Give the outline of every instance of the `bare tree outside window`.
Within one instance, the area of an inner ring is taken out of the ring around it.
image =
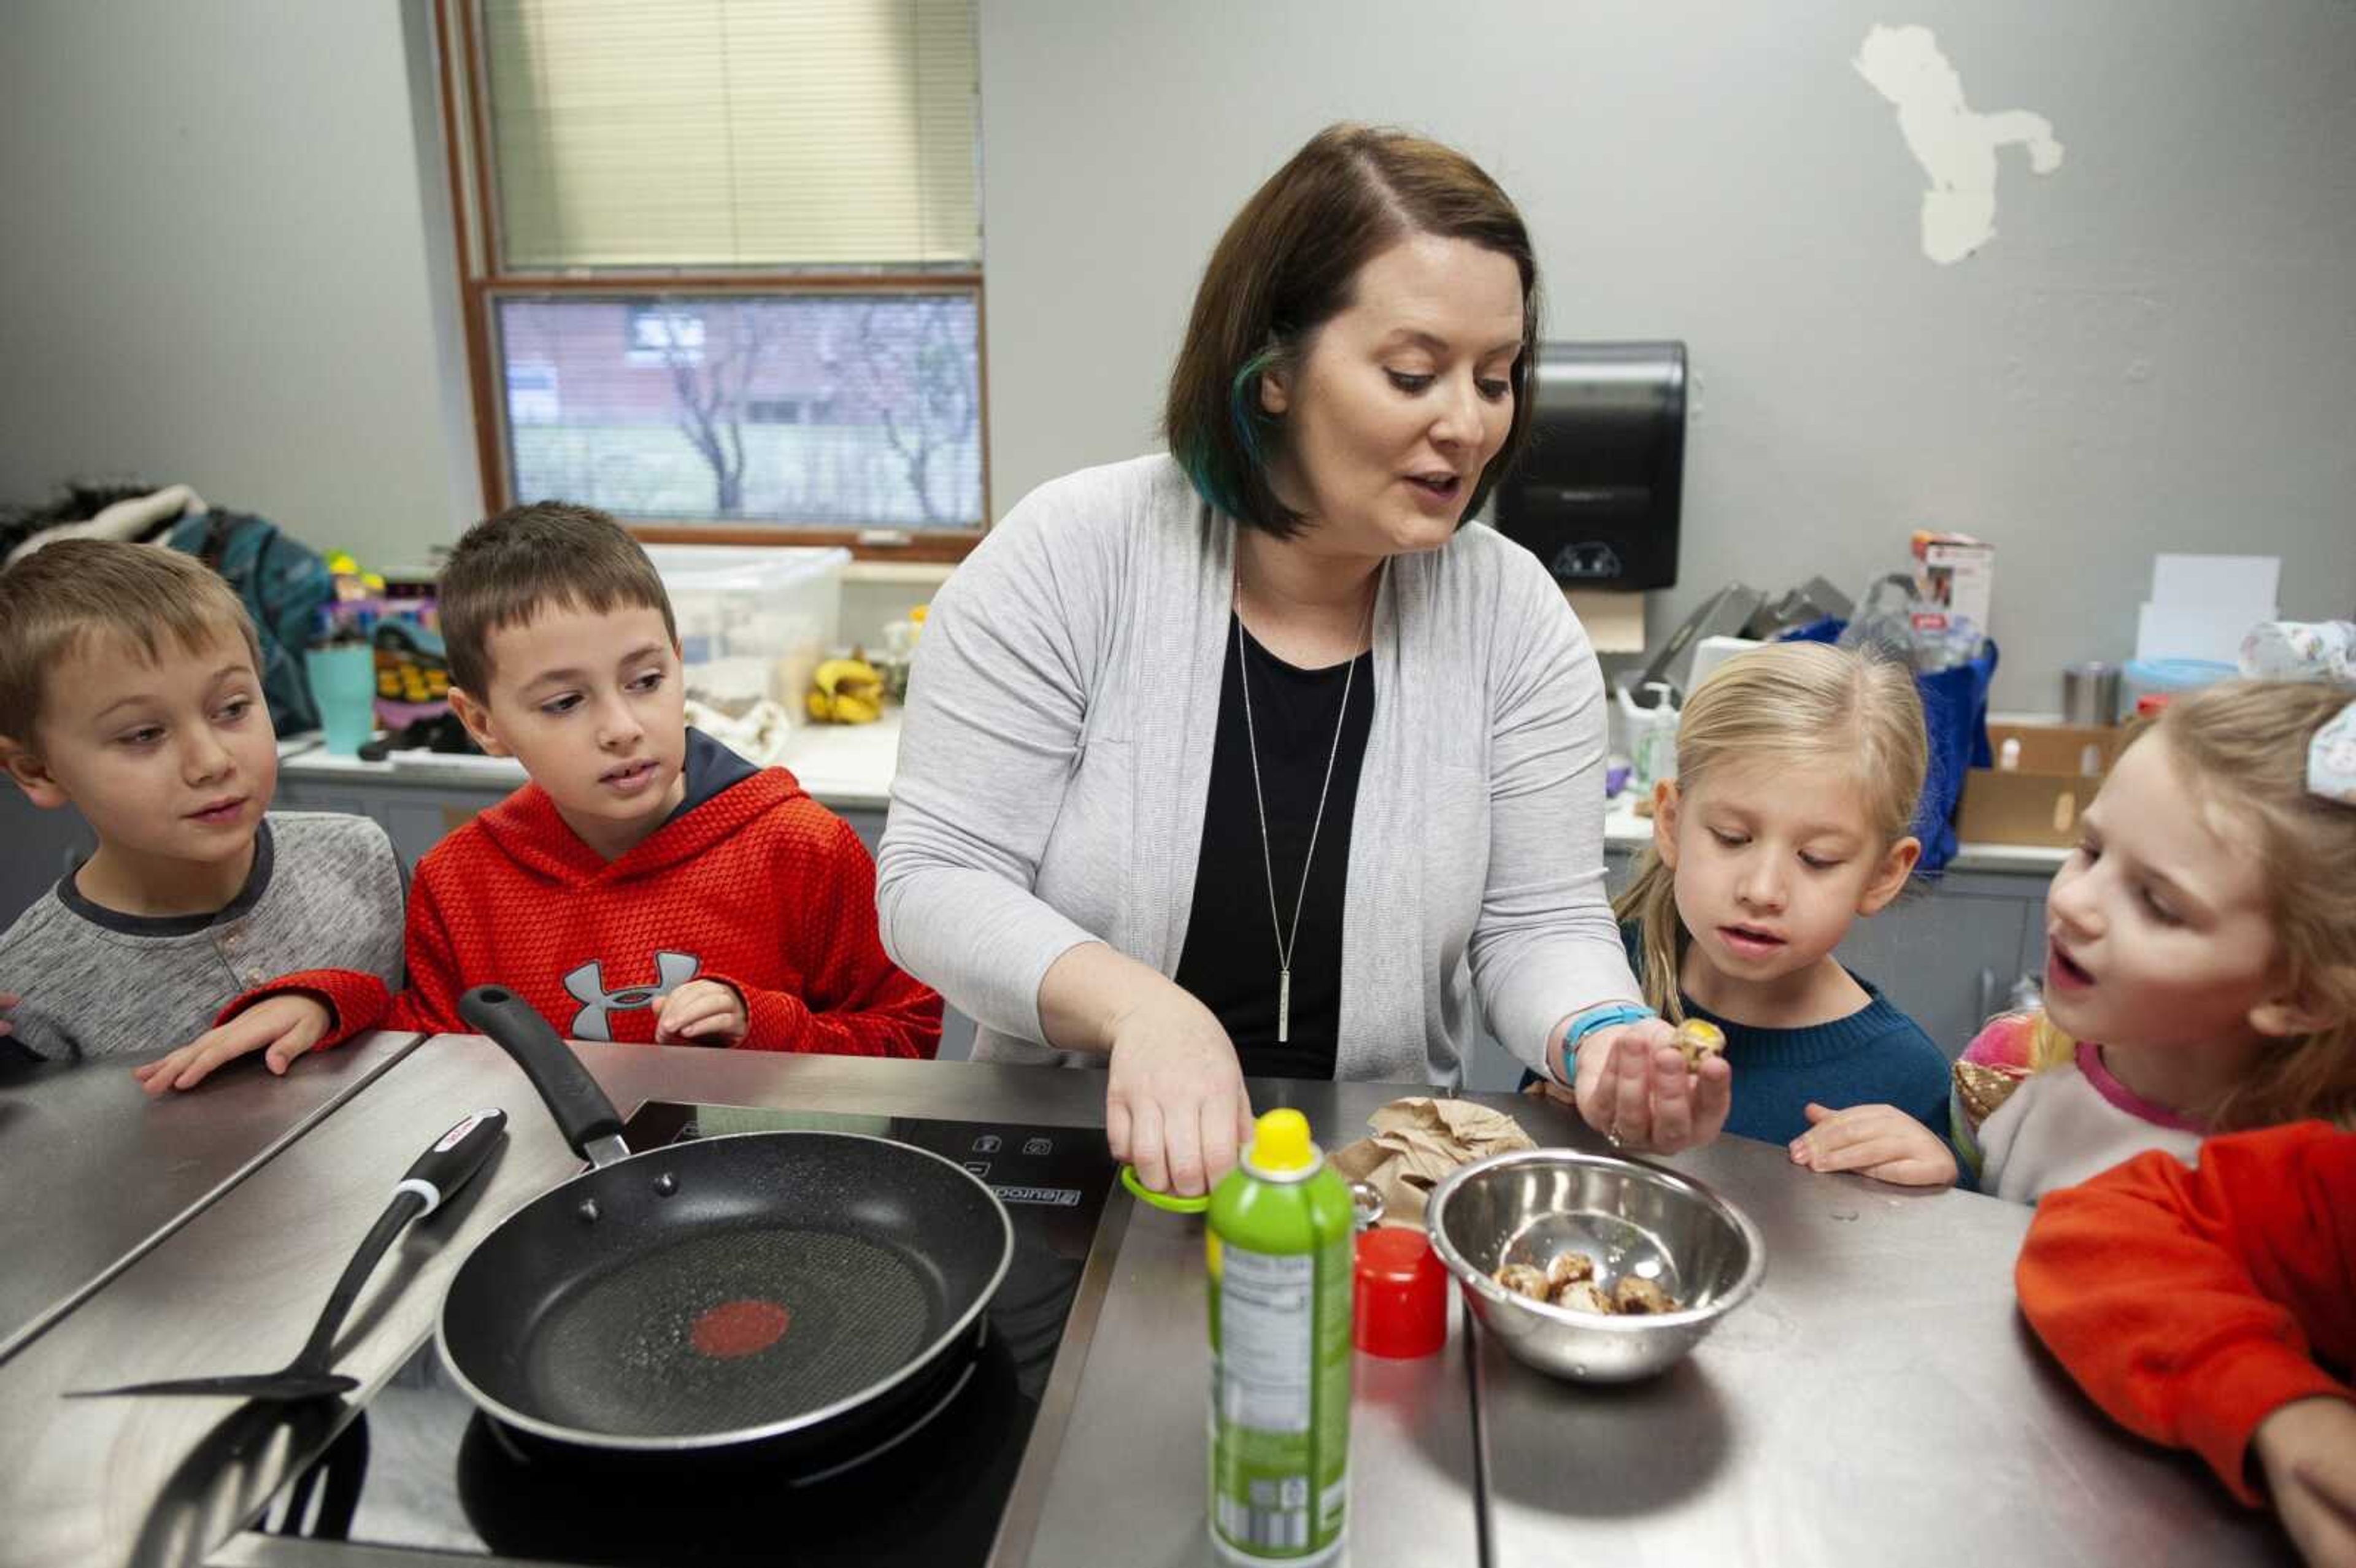
[[[675,308],[659,308],[658,338],[680,408],[679,427],[712,472],[714,485],[713,516],[732,519],[744,515],[743,487],[745,456],[743,423],[750,388],[774,340],[758,308],[737,306],[723,308],[718,347],[713,346],[708,321],[691,335],[682,325],[694,318]]]
[[[856,336],[855,373],[877,392],[873,400],[881,416],[885,440],[905,465],[907,485],[927,524],[956,527],[979,501],[963,494],[958,473],[936,474],[936,458],[948,460],[971,449],[978,425],[979,403],[972,313],[954,314],[948,300],[934,299],[911,302],[871,302],[860,317]]]
[[[500,351],[508,366],[533,368],[510,394],[507,434],[517,494],[568,494],[627,517],[913,529],[978,528],[981,520],[978,308],[970,292],[754,298],[714,296],[648,299],[509,298],[499,302]]]

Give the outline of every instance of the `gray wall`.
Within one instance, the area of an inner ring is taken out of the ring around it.
[[[1494,0],[1446,8],[1398,0],[984,2],[982,44],[992,497],[1001,512],[1047,476],[1151,446],[1162,384],[1204,257],[1243,197],[1315,128],[1338,117],[1408,123],[1467,148],[1515,196],[1536,231],[1554,336],[1682,336],[1697,370],[1680,586],[1650,604],[1655,626],[1731,578],[1773,587],[1818,570],[1847,589],[1901,560],[1913,526],[1965,529],[1997,543],[1998,707],[2056,709],[2062,662],[2128,654],[2154,550],[2258,551],[2285,557],[2285,612],[2312,618],[2356,607],[2356,5],[2345,0],[1926,0],[1914,4]],[[1976,111],[2035,110],[2067,148],[2061,170],[2038,178],[2019,148],[2001,154],[1995,240],[1956,266],[1926,261],[1917,233],[1922,180],[1890,109],[1848,63],[1874,22],[1931,26]]]
[[[0,500],[35,500],[68,476],[125,476],[191,484],[211,502],[264,512],[322,548],[343,544],[380,563],[414,562],[478,507],[454,331],[436,329],[455,299],[453,251],[436,206],[444,182],[437,147],[418,143],[412,84],[433,92],[432,75],[410,68],[429,7],[381,0],[9,0],[0,19]]]
[[[1849,586],[1896,558],[1918,522],[1969,529],[1998,542],[1999,705],[2052,708],[2056,664],[2126,650],[2153,549],[2258,549],[2286,556],[2286,610],[2314,616],[2356,606],[2356,7],[2350,0],[1931,0],[1913,9],[1726,0],[1501,0],[1445,9],[1396,0],[982,2],[991,495],[1001,511],[1046,476],[1151,445],[1162,380],[1204,255],[1242,197],[1317,125],[1341,116],[1410,123],[1472,150],[1521,200],[1537,234],[1558,336],[1683,336],[1697,369],[1682,587],[1655,599],[1655,624],[1731,576],[1772,584],[1815,569]],[[14,0],[0,11],[0,499],[31,498],[70,474],[135,473],[271,513],[315,541],[412,561],[478,511],[457,341],[421,0]],[[1847,64],[1872,22],[1931,25],[1978,110],[2035,109],[2068,148],[2060,172],[2034,178],[2018,149],[2003,154],[1995,241],[1953,268],[1922,257],[1915,220],[1922,182],[1887,105]]]

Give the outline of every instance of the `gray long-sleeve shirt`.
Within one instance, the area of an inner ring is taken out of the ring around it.
[[[1098,938],[1168,976],[1177,967],[1193,904],[1230,608],[1234,525],[1209,515],[1174,461],[1155,455],[1070,475],[1033,492],[990,533],[934,601],[913,673],[892,806],[879,857],[878,911],[886,951],[979,1023],[977,1059],[1102,1064],[1102,1060],[1044,1047],[1037,991],[1047,968],[1071,946]],[[1605,896],[1602,830],[1606,721],[1601,675],[1582,629],[1537,559],[1488,528],[1470,526],[1439,551],[1395,559],[1376,605],[1373,653],[1378,695],[1355,806],[1347,874],[1337,1077],[1456,1086],[1476,1035],[1475,992],[1493,1032],[1518,1059],[1537,1066],[1554,1024],[1593,1002],[1638,997]],[[1266,918],[1263,889],[1236,889],[1237,918]]]
[[[259,829],[253,869],[239,896],[216,914],[183,917],[136,917],[104,910],[80,897],[69,875],[0,935],[0,989],[23,998],[11,1014],[12,1040],[36,1057],[59,1061],[148,1054],[186,1044],[209,1029],[220,1008],[257,984],[289,973],[326,968],[369,971],[398,989],[402,971],[403,891],[401,867],[382,829],[364,817],[335,814],[269,814]]]

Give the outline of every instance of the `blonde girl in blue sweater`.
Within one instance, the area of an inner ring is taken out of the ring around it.
[[[1733,1077],[1727,1133],[1787,1144],[1794,1162],[1819,1171],[1850,1170],[1917,1186],[1954,1182],[1956,1162],[1936,1131],[1946,1120],[1949,1060],[1912,1020],[1832,955],[1853,922],[1883,910],[1902,890],[1921,850],[1909,830],[1928,763],[1922,709],[1911,670],[1869,654],[1816,644],[1781,644],[1748,652],[1727,662],[1692,695],[1679,722],[1676,778],[1655,787],[1653,843],[1615,908],[1648,1004],[1673,1022],[1697,1017],[1719,1026]]]

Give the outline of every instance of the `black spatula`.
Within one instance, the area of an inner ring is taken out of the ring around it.
[[[277,1372],[167,1380],[101,1390],[72,1391],[66,1397],[175,1394],[228,1396],[266,1401],[295,1401],[342,1393],[357,1387],[357,1380],[331,1371],[334,1340],[380,1259],[407,1226],[439,1206],[472,1180],[503,1136],[507,1118],[502,1109],[478,1111],[450,1129],[414,1162],[396,1188],[392,1200],[364,1239],[337,1283],[307,1341],[290,1364]]]

